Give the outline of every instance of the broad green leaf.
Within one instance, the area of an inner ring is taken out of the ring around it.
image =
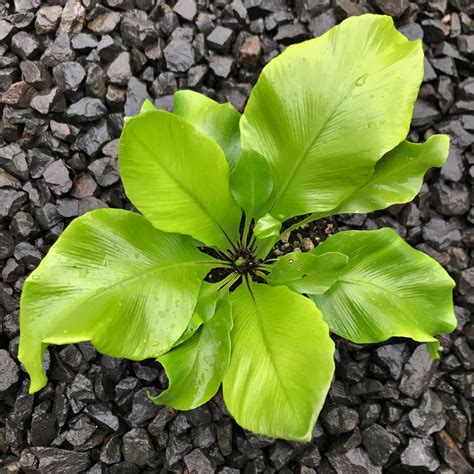
[[[120,140],[119,159],[120,171],[127,195],[133,203],[156,228],[169,232],[177,232],[190,235],[208,246],[214,246],[225,249],[230,247],[230,241],[237,241],[241,212],[229,193],[229,167],[221,149],[213,140],[199,132],[191,125],[181,118],[164,111],[155,111],[133,117],[126,123]]]
[[[141,107],[140,113],[153,112],[158,110],[154,105],[149,99],[145,99]]]
[[[435,260],[410,246],[391,229],[384,228],[376,231],[351,231],[341,232],[330,237],[313,251],[317,255],[336,251],[347,255],[349,260],[336,283],[325,293],[314,298],[331,330],[337,334],[356,343],[369,343],[380,342],[394,336],[408,337],[421,342],[437,342],[433,336],[440,333],[450,333],[456,326],[456,319],[453,311],[452,290],[455,284],[448,274]]]
[[[181,335],[190,321],[199,293],[202,279],[209,270],[211,257],[200,252],[193,246],[189,237],[157,231],[143,216],[127,211],[110,209],[100,209],[88,213],[72,222],[52,247],[37,269],[26,280],[21,297],[20,336],[19,358],[31,376],[30,393],[36,392],[47,383],[42,368],[42,354],[48,344],[62,344],[91,341],[100,352],[113,356],[138,360],[157,356],[170,348]]]
[[[273,266],[267,278],[268,283],[274,286],[284,285],[295,291],[312,295],[321,294],[328,290],[335,282],[346,265],[348,261],[347,256],[337,252],[330,252],[317,256],[312,253],[292,252],[281,257]]]
[[[311,300],[284,287],[276,287],[250,282],[250,290],[244,283],[231,294],[234,327],[231,335],[232,351],[230,364],[223,381],[224,400],[230,412],[241,426],[256,433],[278,438],[299,441],[310,441],[312,430],[329,388],[334,370],[334,346],[327,327],[319,311]]]
[[[158,404],[165,404],[180,410],[187,410],[195,408],[206,402],[214,396],[218,389],[229,363],[231,347],[230,342],[230,334],[232,323],[230,301],[227,291],[220,297],[212,317],[203,323],[193,336],[184,343],[158,358],[158,360],[165,368],[169,381],[169,388],[151,400]]]
[[[259,217],[258,212],[271,194],[273,186],[269,166],[265,158],[258,153],[251,150],[243,150],[230,176],[230,190],[235,200],[240,207],[245,210],[247,216],[255,217]]]
[[[241,133],[242,147],[252,149],[260,153],[268,160],[273,178],[273,191],[265,210],[281,220],[308,213],[326,211],[334,208],[368,179],[377,160],[402,141],[408,133],[413,107],[423,75],[423,53],[420,40],[410,42],[396,30],[389,16],[363,15],[349,18],[320,37],[289,47],[265,67],[250,97],[241,120]]]
[[[184,342],[190,338],[204,322],[209,320],[215,313],[216,307],[218,300],[218,294],[219,284],[213,284],[203,281],[201,286],[201,290],[195,307],[193,315],[186,329],[179,339],[176,343],[175,346]]]
[[[374,172],[367,182],[348,197],[334,210],[329,214],[356,213],[366,213],[385,208],[393,204],[405,203],[411,201],[419,191],[423,183],[423,175],[432,167],[442,167],[447,158],[449,150],[449,137],[445,135],[433,135],[425,143],[417,144],[405,141],[389,152],[376,164]]]
[[[281,227],[281,222],[270,214],[266,214],[266,215],[259,219],[256,224],[254,230],[255,235],[260,239],[264,239],[268,237],[279,236],[279,232]]]
[[[239,128],[240,114],[230,103],[221,104],[200,93],[190,90],[181,90],[174,93],[174,113],[182,117],[192,124],[202,133],[212,138],[222,148],[231,168],[232,168],[239,156],[240,152],[240,132]]]
[[[280,237],[280,230],[282,222],[277,219],[270,214],[266,214],[258,220],[254,228],[254,233],[256,237],[256,256],[259,258],[265,258],[273,247]]]

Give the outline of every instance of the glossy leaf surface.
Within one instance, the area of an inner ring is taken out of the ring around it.
[[[409,337],[420,342],[436,342],[433,335],[451,332],[456,326],[456,319],[453,311],[452,294],[454,282],[443,268],[429,256],[412,248],[390,228],[384,228],[376,231],[345,231],[331,236],[314,250],[315,255],[322,255],[326,252],[340,252],[348,256],[349,261],[338,280],[327,292],[314,298],[331,330],[342,337],[357,343],[370,343],[383,341],[393,336]]]
[[[180,410],[192,409],[205,403],[215,395],[219,387],[230,360],[230,334],[232,323],[230,300],[227,291],[224,295],[220,295],[213,315],[201,325],[194,335],[182,344],[157,359],[164,366],[169,380],[169,388],[152,400],[158,404],[165,404]],[[216,301],[218,296],[215,294]]]
[[[320,312],[309,299],[293,292],[285,287],[275,287],[251,282],[251,293],[244,283],[231,294],[234,326],[231,336],[232,351],[230,365],[223,382],[224,400],[230,412],[241,426],[254,432],[277,438],[300,441],[310,441],[314,423],[323,404],[331,381],[334,367],[333,356],[334,346]]]
[[[411,42],[395,29],[392,19],[387,16],[364,15],[349,18],[320,37],[289,47],[265,67],[250,97],[241,120],[242,147],[256,150],[268,160],[272,174],[274,186],[266,210],[281,220],[312,212],[323,212],[334,208],[368,179],[377,160],[402,141],[408,133],[413,106],[423,75],[423,53],[420,41]]]
[[[181,90],[174,93],[174,113],[184,118],[204,134],[209,136],[222,148],[231,168],[232,168],[239,156],[240,152],[240,131],[239,127],[240,113],[229,103],[221,104],[200,93],[190,90]]]
[[[348,197],[334,210],[329,214],[354,213],[366,213],[386,208],[393,204],[405,203],[411,201],[419,191],[423,183],[423,175],[432,167],[442,167],[447,159],[449,148],[449,137],[445,135],[434,135],[424,143],[417,144],[405,141],[389,152],[376,164],[374,172],[365,184]]]
[[[73,221],[62,234],[38,267],[25,282],[21,299],[21,328],[19,358],[29,372],[31,379],[30,391],[34,392],[45,386],[46,378],[42,370],[42,354],[48,344],[63,344],[90,340],[101,353],[138,360],[157,356],[169,349],[181,335],[190,321],[199,293],[202,279],[209,270],[210,257],[196,250],[189,237],[158,231],[140,215],[127,211],[111,209],[99,209],[91,212]]]
[[[330,252],[317,256],[310,252],[292,252],[281,257],[273,266],[267,278],[268,283],[274,286],[284,285],[295,291],[312,295],[321,294],[328,290],[335,282],[346,265],[348,261],[348,257],[338,252]]]
[[[254,228],[254,233],[256,237],[256,255],[258,258],[262,258],[266,257],[275,244],[279,239],[280,235],[281,224],[283,223],[270,214],[266,214],[258,220]]]
[[[229,193],[229,167],[221,149],[213,140],[199,132],[184,119],[164,111],[147,112],[129,119],[125,125],[120,141],[119,159],[120,171],[127,195],[133,203],[156,228],[169,232],[177,232],[190,235],[208,246],[216,246],[224,249],[230,247],[229,240],[237,240],[241,212]]]
[[[272,192],[273,184],[269,166],[265,158],[258,153],[251,150],[243,150],[230,175],[230,188],[233,196],[238,205],[245,211],[248,216],[259,217],[258,211],[264,204]]]

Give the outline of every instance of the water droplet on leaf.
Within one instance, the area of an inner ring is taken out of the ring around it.
[[[367,72],[366,74],[361,75],[355,82],[356,86],[363,86],[365,83],[368,76]]]

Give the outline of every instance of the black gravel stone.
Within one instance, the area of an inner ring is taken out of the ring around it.
[[[231,29],[220,26],[216,26],[212,31],[207,37],[207,42],[210,48],[216,51],[221,52],[226,52],[231,45],[234,37],[234,33]]]
[[[101,100],[97,98],[84,97],[70,106],[66,112],[67,117],[80,123],[84,122],[88,122],[97,120],[101,118],[106,114],[107,110],[105,106]]]
[[[27,83],[40,90],[49,87],[51,83],[51,76],[46,67],[39,61],[31,61],[27,60],[20,63],[20,67],[23,78]]]
[[[172,40],[164,49],[164,55],[168,69],[174,72],[187,72],[195,63],[195,54],[191,42],[180,38]]]
[[[121,52],[110,65],[107,70],[107,78],[109,82],[114,84],[121,85],[127,85],[129,80],[132,75],[131,66],[130,56],[128,52]]]
[[[3,349],[0,349],[0,394],[8,390],[12,387],[18,382],[19,378],[19,372],[18,367],[7,351]]]
[[[419,345],[416,349],[405,366],[400,383],[400,391],[408,397],[419,398],[426,390],[431,380],[437,364],[436,360],[430,358],[426,348],[424,345]]]
[[[325,427],[330,433],[335,435],[350,432],[357,426],[359,419],[358,412],[345,406],[336,406],[329,409],[321,414],[321,420]]]
[[[393,432],[386,429],[378,424],[374,424],[362,432],[362,442],[372,462],[376,465],[381,466],[387,463],[391,456],[397,449],[400,444],[400,440]]]
[[[128,432],[123,437],[123,441],[122,450],[124,458],[127,462],[140,466],[144,466],[150,463],[154,450],[150,437],[146,430],[138,428],[135,428]]]
[[[216,466],[215,462],[211,459],[200,449],[195,449],[189,453],[184,457],[184,461],[187,468],[190,474],[197,474],[206,472],[207,473],[211,473],[216,472]]]
[[[119,418],[113,414],[110,408],[103,404],[94,404],[87,407],[85,411],[93,421],[99,425],[102,428],[110,432],[116,432],[119,430],[120,424]]]
[[[67,450],[48,447],[36,447],[32,448],[28,448],[22,451],[22,457],[31,457],[34,461],[34,465],[42,472],[64,472],[78,474],[85,471],[90,465],[88,453],[83,453]]]
[[[41,62],[47,66],[52,67],[56,66],[64,62],[68,61],[72,61],[74,58],[74,52],[71,48],[70,38],[68,34],[63,33],[58,35],[54,41],[45,51],[41,57]]]
[[[446,415],[441,401],[437,395],[431,390],[427,390],[423,395],[419,406],[408,413],[409,419],[412,425],[421,436],[428,436],[441,430],[446,425]]]
[[[406,449],[401,454],[400,458],[402,466],[407,469],[420,470],[424,470],[430,472],[434,472],[440,465],[439,459],[436,453],[434,442],[430,439],[411,438]]]
[[[86,77],[86,73],[83,67],[79,63],[75,62],[65,62],[58,65],[53,68],[53,76],[60,89],[65,92],[75,92],[79,87],[85,78]]]
[[[52,442],[57,436],[56,423],[56,416],[52,413],[40,413],[36,415],[33,415],[31,425],[31,444],[34,446],[50,446]]]
[[[23,59],[33,59],[37,57],[41,54],[42,49],[41,44],[34,36],[24,31],[20,31],[13,36],[11,40],[11,47],[13,52],[17,54]]]

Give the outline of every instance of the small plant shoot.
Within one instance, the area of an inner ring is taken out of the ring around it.
[[[435,134],[422,144],[406,142],[414,104],[423,76],[423,54],[421,41],[410,41],[397,31],[390,16],[365,15],[349,18],[320,37],[287,48],[264,68],[241,116],[231,105],[218,103],[192,90],[177,91],[173,114],[156,108],[147,101],[139,115],[127,118],[119,144],[119,168],[127,196],[140,213],[114,209],[97,209],[73,220],[25,283],[21,300],[20,359],[31,377],[30,394],[40,390],[48,382],[41,363],[46,346],[90,341],[102,354],[134,360],[154,358],[165,367],[170,386],[152,400],[185,411],[206,403],[221,387],[228,410],[243,428],[272,437],[308,442],[334,373],[334,346],[330,331],[354,343],[377,343],[398,335],[426,343],[432,357],[437,357],[437,334],[451,332],[456,326],[452,300],[453,280],[435,260],[411,247],[390,228],[368,231],[340,231],[311,250],[276,257],[272,250],[279,239],[306,223],[341,213],[367,213],[412,200],[422,185],[423,176],[430,167],[441,167],[448,156],[449,138]]]

